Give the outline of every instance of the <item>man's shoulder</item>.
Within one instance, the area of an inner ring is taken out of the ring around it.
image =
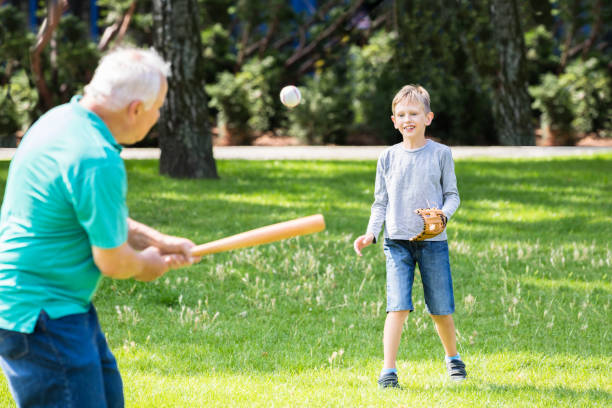
[[[65,150],[66,154],[72,157],[72,160],[88,167],[93,167],[100,166],[105,167],[114,166],[122,164],[122,160],[120,157],[120,149],[111,141],[112,137],[108,132],[106,125],[98,118],[91,115],[85,115],[73,106],[67,108],[71,110],[70,121],[66,123],[61,133],[57,136],[65,140]]]
[[[107,141],[98,128],[97,124],[77,115],[73,115],[69,106],[61,105],[46,113],[30,130],[25,136],[15,155],[14,162],[49,172],[55,172],[58,176],[61,174],[71,180],[86,176],[92,172],[105,171],[104,169],[117,168],[120,172],[123,168],[123,162],[117,149]]]

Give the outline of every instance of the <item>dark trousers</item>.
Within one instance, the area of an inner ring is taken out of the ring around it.
[[[88,313],[70,315],[53,320],[42,310],[33,333],[23,333],[0,329],[0,364],[8,380],[11,392],[19,408],[41,407],[53,407],[70,408],[123,407],[124,403],[122,382],[116,361],[109,348],[100,327],[95,309],[92,304]]]

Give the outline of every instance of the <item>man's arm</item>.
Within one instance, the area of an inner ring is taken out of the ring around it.
[[[188,239],[166,235],[146,225],[128,218],[128,241],[118,247],[109,249],[92,246],[94,261],[103,275],[116,279],[125,279],[132,278],[142,281],[150,281],[158,278],[169,270],[191,265],[193,262],[197,262],[200,258],[191,256],[191,248],[196,245]]]
[[[154,245],[161,240],[162,233],[144,224],[138,222],[128,217],[128,242],[131,247],[137,250],[143,250],[150,246],[158,246]]]
[[[131,247],[137,250],[142,250],[152,246],[158,248],[162,254],[181,254],[188,258],[191,258],[191,248],[195,246],[193,242],[185,238],[167,235],[160,232],[146,225],[129,218],[128,219],[128,242]]]
[[[92,246],[92,251],[95,264],[99,269],[103,275],[115,279],[127,279],[132,278],[142,281],[151,281],[161,276],[170,269],[170,263],[171,259],[166,259],[160,254],[158,249],[154,247],[150,247],[140,252],[135,250],[126,242],[120,246],[115,248],[107,249]]]

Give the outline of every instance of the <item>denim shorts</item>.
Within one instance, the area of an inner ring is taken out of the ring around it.
[[[12,395],[18,407],[101,407],[124,407],[124,402],[122,381],[114,358],[101,331],[95,309],[92,304],[88,313],[70,315],[53,320],[42,310],[33,333],[23,333],[0,329],[0,364],[7,378]]]
[[[387,288],[387,312],[407,310],[413,311],[412,292],[414,278],[415,266],[418,264],[424,291],[425,304],[428,312],[433,315],[449,315],[455,311],[453,289],[447,241],[418,241],[396,240],[385,238],[383,247],[386,258]]]

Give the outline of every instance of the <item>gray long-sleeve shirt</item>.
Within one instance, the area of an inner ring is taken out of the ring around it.
[[[405,240],[412,238],[422,231],[423,223],[420,217],[413,211],[419,208],[438,207],[450,219],[460,204],[452,156],[450,148],[428,139],[423,147],[416,149],[407,149],[400,143],[385,149],[378,159],[374,196],[375,200],[372,206],[367,232],[377,237],[385,223],[385,238]],[[442,241],[447,239],[446,230],[429,241]]]

